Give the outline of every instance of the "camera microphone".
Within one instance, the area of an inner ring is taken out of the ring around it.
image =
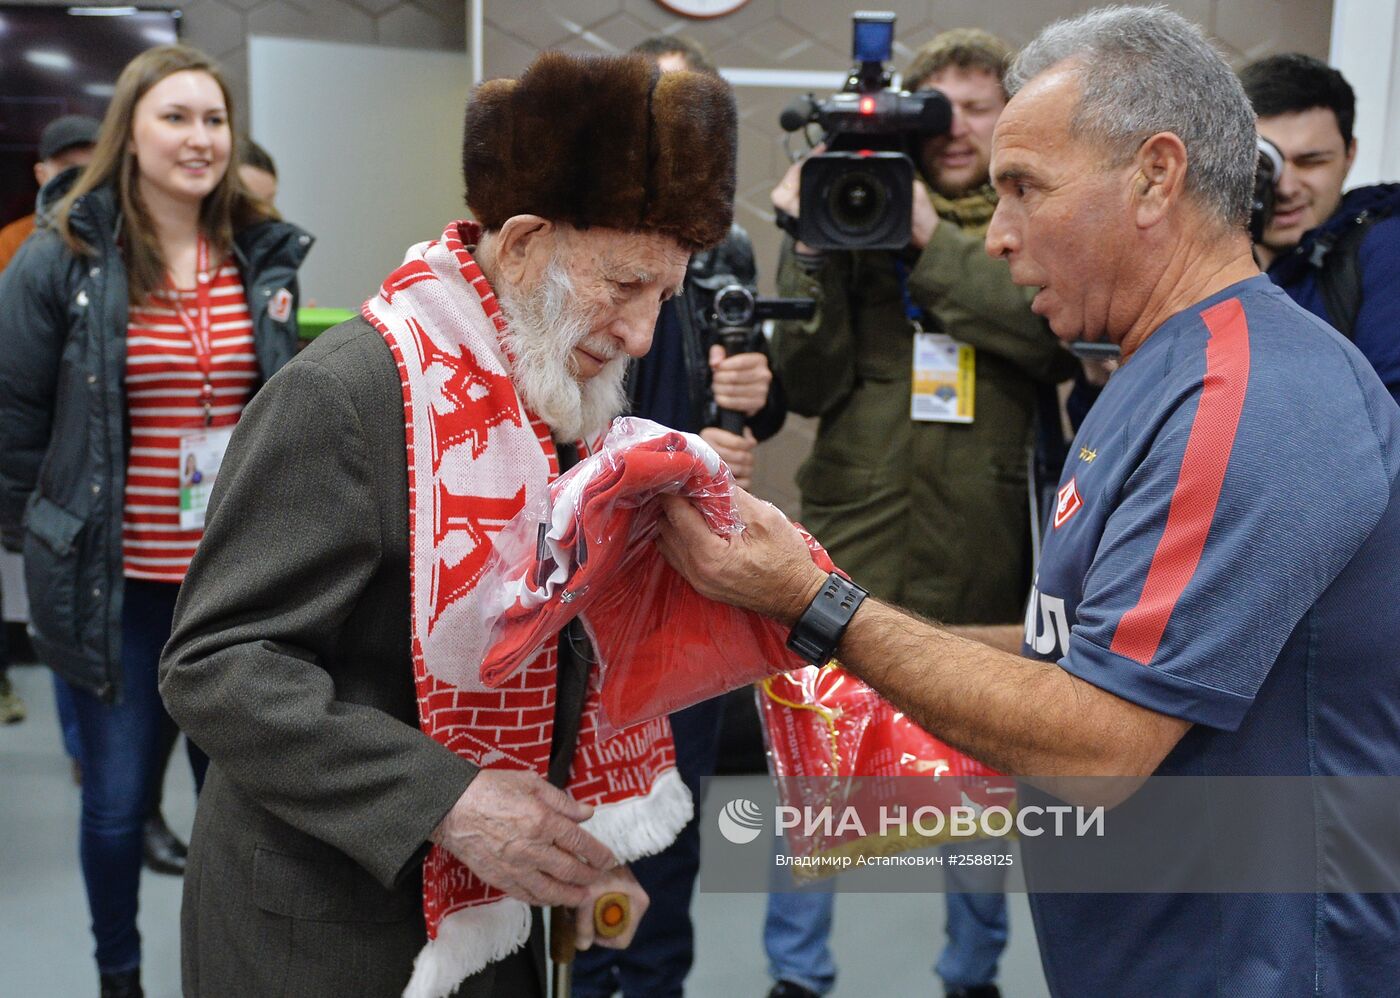
[[[811,93],[796,98],[785,107],[780,114],[779,121],[780,127],[787,132],[796,132],[808,124],[814,119],[818,106]]]

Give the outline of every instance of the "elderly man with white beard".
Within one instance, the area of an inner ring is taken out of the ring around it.
[[[647,900],[624,864],[664,847],[692,815],[663,718],[604,739],[587,675],[593,652],[575,624],[501,688],[486,690],[475,677],[487,631],[479,582],[497,531],[518,512],[543,502],[550,481],[595,445],[622,405],[625,364],[649,350],[659,306],[681,286],[690,252],[716,244],[731,226],[736,116],[728,86],[702,73],[665,74],[641,56],[589,59],[547,52],[522,77],[484,83],[468,103],[462,160],[473,221],[451,222],[437,238],[413,247],[355,319],[326,333],[266,385],[246,412],[218,474],[205,538],[188,575],[161,667],[161,691],[173,716],[212,759],[192,838],[181,928],[185,994],[544,995],[544,962],[538,905],[576,907],[582,946],[590,943],[593,902],[607,891],[629,895],[636,924]],[[631,934],[599,943],[624,947]]]

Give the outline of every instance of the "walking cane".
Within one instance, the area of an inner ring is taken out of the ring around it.
[[[572,963],[576,954],[576,928],[573,909],[555,906],[551,909],[550,930],[550,953],[553,964],[553,979],[552,998],[570,998]],[[596,939],[613,939],[626,932],[630,919],[630,902],[627,895],[619,892],[611,892],[602,895],[596,900],[593,910],[594,934]]]

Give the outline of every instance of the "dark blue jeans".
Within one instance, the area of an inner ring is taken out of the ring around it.
[[[154,783],[161,770],[162,726],[169,720],[157,689],[157,662],[170,633],[178,584],[126,579],[122,615],[121,696],[119,703],[108,705],[84,689],[71,690],[80,743],[80,756],[83,769],[80,856],[96,944],[96,960],[101,973],[119,973],[137,968],[141,961],[140,937],[136,925],[143,845],[142,830]],[[202,782],[208,759],[191,745],[190,755],[197,788]]]
[[[53,676],[53,684],[56,708],[65,753],[73,762],[80,762],[81,742],[72,686],[61,676],[55,672]]]
[[[628,949],[614,950],[596,946],[578,954],[574,965],[573,994],[578,998],[606,998],[620,990],[626,998],[680,998],[695,953],[690,907],[700,859],[699,822],[703,782],[713,774],[717,759],[724,698],[715,698],[670,715],[679,774],[695,800],[695,816],[669,848],[628,865],[649,896],[649,906]]]
[[[1000,958],[1009,936],[1004,885],[1005,867],[945,867],[947,941],[934,968],[947,989],[965,988],[995,983]],[[795,983],[824,996],[834,988],[836,968],[829,944],[835,903],[834,878],[796,889],[787,870],[776,868],[770,876],[770,888],[763,937],[771,978]],[[943,852],[1000,852],[1006,843],[994,840],[944,848]]]

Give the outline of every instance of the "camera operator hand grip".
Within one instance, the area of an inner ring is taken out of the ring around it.
[[[758,350],[762,335],[758,329],[758,323],[767,319],[810,319],[815,313],[815,301],[811,299],[787,299],[755,296],[751,289],[740,283],[727,283],[714,292],[712,310],[716,339],[724,349],[727,357]],[[747,419],[745,413],[721,408],[717,412],[717,426],[727,432],[742,435]]]

